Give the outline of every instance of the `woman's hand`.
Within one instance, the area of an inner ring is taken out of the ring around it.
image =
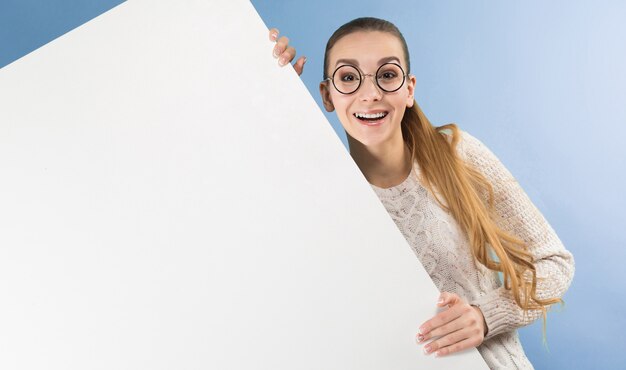
[[[276,44],[273,50],[273,56],[278,59],[279,65],[283,66],[290,62],[294,59],[296,54],[296,50],[292,47],[288,45],[289,40],[287,37],[283,36],[278,39],[279,32],[276,28],[272,28],[269,32],[269,36],[271,41],[276,41]],[[304,65],[306,61],[306,56],[301,56],[296,62],[293,66],[298,75],[302,74]]]
[[[448,306],[446,310],[439,313],[429,320],[420,326],[416,340],[418,344],[422,344],[430,339],[438,337],[423,347],[426,354],[434,353],[439,357],[470,348],[479,346],[483,341],[486,331],[486,324],[482,312],[478,307],[472,306],[453,293],[443,292],[437,304],[438,307]]]

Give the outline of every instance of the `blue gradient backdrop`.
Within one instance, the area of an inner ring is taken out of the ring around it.
[[[318,91],[325,42],[337,27],[357,16],[375,16],[390,20],[398,26],[408,41],[417,82],[416,98],[432,122],[437,125],[454,122],[486,143],[514,174],[575,256],[577,269],[573,284],[565,297],[566,307],[550,312],[548,323],[548,348],[542,345],[541,322],[519,330],[527,354],[537,369],[617,369],[626,367],[626,300],[623,267],[626,256],[625,187],[626,155],[623,140],[626,134],[626,3],[619,1],[535,1],[517,2],[489,1],[355,1],[333,0],[304,1],[252,0],[254,5],[268,26],[276,27],[289,36],[299,53],[308,57],[303,79],[311,94],[321,104]],[[0,0],[0,68],[118,4],[123,1],[33,0]],[[345,135],[333,113],[326,115],[345,145]],[[228,45],[228,35],[224,35],[223,51],[236,53],[236,45]]]

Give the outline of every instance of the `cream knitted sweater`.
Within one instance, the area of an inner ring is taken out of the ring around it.
[[[479,307],[483,313],[489,332],[478,349],[490,369],[533,369],[526,357],[518,337],[516,328],[529,324],[541,316],[541,311],[530,311],[526,316],[514,300],[509,291],[505,290],[496,274],[479,263],[472,257],[468,240],[451,214],[442,209],[433,196],[423,185],[419,179],[419,166],[415,164],[408,178],[398,185],[390,188],[382,188],[371,185],[378,196],[439,290],[456,293],[470,303]],[[538,278],[545,278],[538,282],[537,293],[539,298],[561,297],[570,285],[574,272],[574,262],[572,254],[565,249],[555,232],[533,204],[514,178],[493,153],[474,137],[462,131],[457,149],[459,156],[480,171],[492,184],[494,192],[494,204],[499,226],[523,240],[534,257]]]

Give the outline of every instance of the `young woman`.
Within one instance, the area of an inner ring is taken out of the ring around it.
[[[411,75],[409,52],[403,36],[393,24],[377,18],[358,18],[340,27],[327,42],[324,60],[324,78],[319,87],[327,111],[335,111],[347,134],[350,154],[413,249],[441,293],[437,306],[447,308],[421,325],[416,336],[425,353],[443,356],[476,346],[491,369],[533,368],[522,350],[516,329],[544,316],[551,305],[560,302],[573,277],[574,261],[555,233],[506,168],[480,141],[451,124],[434,128],[414,100],[415,76]],[[282,66],[294,60],[295,52],[285,36],[278,38],[278,31],[272,28],[269,39],[277,41],[273,53]],[[300,57],[294,65],[296,72],[301,75],[306,58]]]

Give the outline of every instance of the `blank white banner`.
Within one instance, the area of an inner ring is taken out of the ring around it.
[[[414,339],[418,326],[434,314],[438,291],[292,68],[278,68],[266,27],[247,0],[146,1],[138,0],[125,3],[0,70],[0,369],[424,369],[474,369],[487,367],[476,350],[442,358],[424,355]]]

